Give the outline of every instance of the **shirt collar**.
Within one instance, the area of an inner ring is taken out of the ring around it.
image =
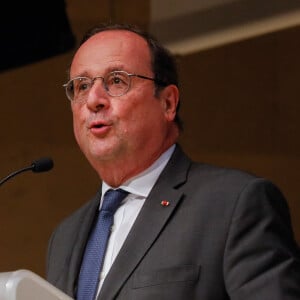
[[[130,193],[146,198],[149,194],[154,185],[162,171],[168,162],[175,149],[175,143],[159,157],[152,165],[142,172],[135,176],[130,179],[118,187]],[[102,194],[103,196],[108,189],[112,189],[113,188],[103,181],[102,188]]]

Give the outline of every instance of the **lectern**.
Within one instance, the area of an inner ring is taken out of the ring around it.
[[[71,300],[73,299],[52,285],[44,279],[36,274],[28,270],[18,270],[11,272],[4,272],[0,273],[0,300]]]

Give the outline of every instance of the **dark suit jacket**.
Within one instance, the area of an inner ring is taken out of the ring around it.
[[[98,300],[122,299],[127,300],[191,300],[195,299],[206,300],[240,299],[245,300],[267,300],[300,299],[300,267],[299,250],[293,236],[287,204],[281,193],[271,182],[236,170],[225,169],[191,162],[177,145],[175,152],[153,188],[111,269],[105,280]],[[47,278],[53,284],[71,296],[75,298],[78,273],[85,246],[99,203],[100,191],[97,196],[60,224],[52,236],[49,245]],[[170,201],[168,206],[160,205],[163,200]]]

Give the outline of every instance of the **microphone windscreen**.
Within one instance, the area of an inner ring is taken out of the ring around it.
[[[33,172],[43,172],[48,171],[52,169],[54,164],[52,159],[50,158],[42,158],[37,160],[36,160],[32,162],[31,167]]]

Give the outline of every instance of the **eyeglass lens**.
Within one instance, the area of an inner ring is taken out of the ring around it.
[[[120,71],[116,71],[107,74],[104,78],[99,76],[93,79],[86,77],[77,77],[72,80],[67,84],[66,89],[68,97],[72,100],[78,101],[86,99],[87,96],[94,83],[98,79],[103,79],[103,85],[108,94],[112,96],[120,96],[124,94],[128,91],[130,84],[130,76],[126,72]]]

